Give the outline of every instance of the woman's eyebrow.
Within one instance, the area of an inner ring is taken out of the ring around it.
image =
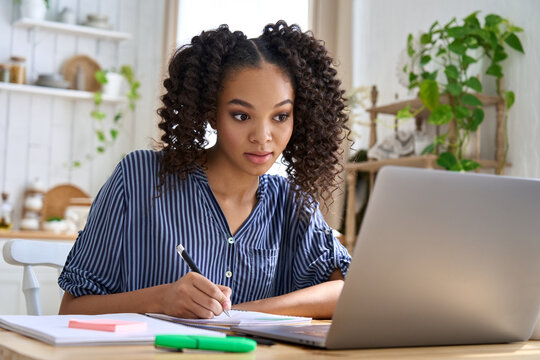
[[[254,106],[248,102],[245,101],[240,99],[239,99],[236,98],[229,101],[228,104],[235,104],[243,106],[250,108],[254,108]],[[288,99],[285,100],[280,102],[275,105],[274,106],[274,107],[278,107],[284,105],[288,103],[291,104],[293,104],[292,100]]]
[[[239,99],[236,98],[229,101],[228,104],[236,104],[244,106],[250,108],[254,108],[254,106],[248,102],[245,101],[240,99]]]
[[[274,106],[275,108],[286,104],[288,103],[292,105],[293,103],[293,101],[289,99],[287,99],[283,101],[278,103]]]

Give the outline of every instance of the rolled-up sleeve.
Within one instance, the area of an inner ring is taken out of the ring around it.
[[[59,286],[67,292],[75,296],[118,293],[122,276],[121,272],[122,248],[124,233],[125,212],[126,206],[125,201],[124,180],[121,162],[115,169],[113,173],[100,190],[93,203],[84,230],[80,232],[78,237],[67,259],[58,281]]]
[[[296,252],[293,264],[292,281],[292,285],[295,290],[319,284],[328,280],[331,274],[338,268],[345,277],[349,266],[351,258],[347,250],[333,235],[332,229],[326,224],[321,213],[318,209],[311,218],[309,223],[304,226],[297,227],[298,231],[296,235]]]

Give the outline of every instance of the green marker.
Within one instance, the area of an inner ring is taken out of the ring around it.
[[[227,336],[228,337],[198,336],[176,335],[156,335],[155,340],[155,346],[174,349],[195,349],[210,350],[241,353],[250,352],[256,349],[257,345],[255,341],[248,338]]]

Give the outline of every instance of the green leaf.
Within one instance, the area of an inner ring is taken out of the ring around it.
[[[464,37],[467,33],[466,28],[462,26],[457,26],[455,27],[454,27],[447,29],[447,33],[449,37],[456,38],[460,38]]]
[[[81,165],[80,161],[74,161],[73,163],[73,167],[77,168],[81,166]]]
[[[106,117],[106,115],[105,113],[98,110],[94,110],[91,112],[91,116],[96,119],[101,121],[102,120]]]
[[[448,152],[445,152],[440,154],[438,159],[437,160],[437,164],[443,168],[449,170],[453,168],[457,165],[457,161],[455,157],[452,153]]]
[[[409,34],[407,38],[407,48],[408,56],[412,58],[413,57],[415,53],[413,45],[413,35],[411,34]]]
[[[465,171],[471,171],[479,168],[480,166],[480,164],[472,160],[468,159],[462,159],[460,162],[460,167]]]
[[[470,115],[470,111],[469,108],[466,107],[461,105],[457,105],[455,109],[457,119],[462,119],[466,118]]]
[[[444,71],[448,79],[458,79],[459,77],[459,71],[456,66],[452,65],[447,65],[449,66],[446,66]]]
[[[493,57],[493,61],[495,62],[499,62],[507,58],[508,56],[504,50],[505,49],[501,46],[497,46],[497,47],[494,52]]]
[[[97,136],[99,141],[101,142],[105,142],[106,139],[104,134],[103,131],[99,130],[97,130],[96,133]]]
[[[432,111],[438,106],[440,96],[437,83],[436,81],[429,79],[421,81],[420,85],[419,96],[422,101],[427,108]]]
[[[404,73],[407,73],[408,65],[405,65],[402,70]]]
[[[502,78],[503,77],[502,68],[501,66],[495,63],[492,63],[488,68],[486,71],[486,74],[494,76],[498,78]]]
[[[446,133],[439,136],[435,136],[435,138],[434,142],[438,145],[444,145],[446,141],[447,134]]]
[[[475,77],[471,77],[463,84],[466,86],[470,88],[479,93],[482,92],[482,85],[479,80]]]
[[[128,65],[123,65],[120,72],[126,79],[130,85],[134,80],[134,73],[132,67]]]
[[[435,82],[438,72],[437,70],[431,73],[426,71],[421,74],[423,80],[434,80]]]
[[[120,112],[119,112],[115,114],[114,119],[113,119],[116,124],[122,117],[124,115]]]
[[[409,72],[409,83],[413,83],[418,77],[418,75],[415,75],[417,74],[411,72],[410,74]]]
[[[436,57],[440,57],[439,56],[446,53],[446,49],[442,48],[440,48],[436,54]]]
[[[421,155],[429,154],[430,153],[434,153],[436,148],[436,145],[433,143],[432,143],[428,145],[422,150]]]
[[[459,55],[465,55],[467,49],[463,43],[461,42],[463,41],[455,40],[448,46],[449,50]]]
[[[503,18],[499,16],[494,14],[490,14],[485,17],[485,24],[486,26],[491,27],[495,26],[502,22]]]
[[[100,91],[96,91],[93,96],[95,105],[100,105],[102,102],[102,92]]]
[[[117,140],[116,139],[118,135],[118,130],[116,129],[111,129],[110,132],[111,137],[113,140]]]
[[[406,104],[408,105],[403,109],[399,110],[396,114],[396,119],[405,119],[412,118],[413,116],[410,111],[410,104]]]
[[[511,108],[515,101],[515,95],[513,91],[505,91],[505,96],[506,108],[509,109]]]
[[[430,62],[431,58],[431,56],[429,55],[425,55],[421,57],[420,62],[421,65],[425,65]]]
[[[106,149],[102,146],[100,146],[96,148],[96,151],[99,153],[103,153],[105,150]]]
[[[483,104],[476,96],[471,94],[465,93],[461,98],[461,102],[466,105],[472,106],[474,107],[479,106],[483,106]]]
[[[447,84],[446,89],[449,93],[456,97],[460,95],[462,91],[462,86],[456,83],[449,83],[451,84]]]
[[[420,43],[424,45],[429,44],[431,41],[431,33],[426,33],[422,34],[420,39]]]
[[[447,104],[440,104],[432,111],[427,121],[432,124],[437,125],[443,125],[448,123],[452,120],[453,116],[453,114],[451,106]]]
[[[517,36],[515,34],[511,33],[508,37],[506,37],[504,41],[511,47],[516,50],[522,53],[524,53],[524,50],[522,46],[521,42]]]
[[[518,32],[522,32],[524,31],[523,28],[518,27],[513,25],[511,25],[509,29],[510,32],[514,33]]]
[[[95,77],[99,84],[103,85],[107,83],[107,80],[105,71],[101,70],[97,70],[95,74]]]
[[[467,55],[463,55],[462,60],[462,61],[466,68],[467,67],[471,64],[477,62],[477,60]]]
[[[483,121],[485,115],[483,110],[480,108],[475,108],[473,111],[471,127],[471,129],[473,132],[477,131],[478,127]]]
[[[465,18],[464,19],[465,24],[471,26],[469,27],[478,28],[480,27],[480,23],[478,19],[477,18],[477,14],[481,11],[476,11],[472,13]]]

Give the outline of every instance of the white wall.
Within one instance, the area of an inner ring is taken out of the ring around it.
[[[105,69],[126,64],[132,65],[141,84],[141,99],[137,104],[136,112],[125,119],[123,131],[112,149],[92,162],[86,161],[80,169],[70,169],[64,166],[72,161],[83,158],[86,153],[94,153],[97,142],[94,132],[94,121],[89,114],[93,106],[91,101],[66,99],[42,95],[31,95],[0,90],[0,190],[8,192],[15,207],[16,221],[20,214],[24,190],[29,182],[38,176],[49,188],[61,183],[73,183],[94,197],[123,155],[137,148],[150,148],[152,139],[157,137],[157,117],[155,111],[159,105],[164,11],[165,0],[154,1],[134,0],[51,0],[47,18],[52,19],[66,6],[76,11],[78,23],[84,21],[88,13],[100,13],[108,16],[114,30],[131,33],[133,38],[127,41],[117,42],[40,30],[36,33],[34,42],[30,30],[11,27],[12,22],[19,18],[19,10],[12,0],[0,0],[0,62],[7,62],[12,54],[27,57],[28,82],[34,81],[39,73],[59,72],[64,61],[76,54],[84,54],[93,58]],[[113,113],[114,105],[103,106],[109,114]]]
[[[354,9],[355,43],[354,56],[354,86],[376,84],[379,90],[379,104],[385,104],[393,101],[396,92],[401,100],[413,96],[397,81],[396,72],[397,60],[401,51],[405,48],[407,35],[411,33],[415,35],[422,31],[426,31],[433,22],[446,23],[453,17],[460,19],[477,10],[481,10],[480,18],[490,13],[500,14],[525,30],[519,35],[525,50],[525,56],[510,50],[508,59],[503,62],[505,77],[505,88],[513,90],[516,95],[516,102],[509,115],[509,141],[510,147],[508,159],[513,165],[505,172],[510,175],[540,178],[540,144],[537,138],[540,133],[540,107],[539,103],[540,89],[540,23],[537,18],[540,13],[540,0],[456,0],[452,1],[432,0],[355,0]],[[486,111],[485,125],[482,131],[482,157],[494,158],[494,110]],[[378,130],[379,134],[388,134],[389,129],[379,126]],[[361,140],[366,143],[369,136],[367,127]],[[489,94],[494,94],[494,82],[487,90]]]

